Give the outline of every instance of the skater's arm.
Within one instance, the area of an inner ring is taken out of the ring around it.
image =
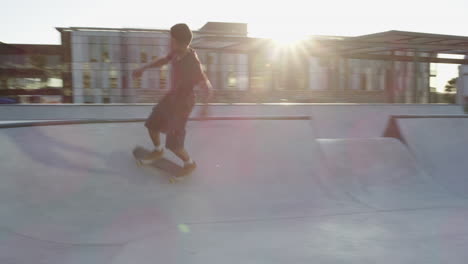
[[[143,68],[146,70],[146,69],[153,68],[157,68],[169,63],[170,59],[170,56],[166,56],[166,57],[159,59],[157,59],[142,67]]]
[[[209,102],[213,94],[213,88],[211,83],[204,72],[202,70],[202,78],[200,82],[200,88],[202,89],[203,95],[202,101],[205,103]]]
[[[152,68],[157,68],[169,63],[172,57],[171,54],[163,58],[157,59],[133,71],[133,76],[134,78],[138,78],[141,77],[141,76],[145,70]]]
[[[211,98],[213,93],[213,89],[212,85],[203,69],[201,64],[195,52],[194,55],[194,75],[200,88],[201,88],[203,97],[202,99],[203,103],[207,103]]]

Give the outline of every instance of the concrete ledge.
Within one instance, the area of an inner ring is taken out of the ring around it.
[[[399,126],[397,120],[400,119],[431,119],[436,118],[451,119],[468,118],[468,115],[392,115],[389,120],[386,128],[383,135],[385,137],[389,137],[398,139],[402,142],[406,144],[408,144],[407,143],[404,137],[402,136],[400,127]]]
[[[0,124],[0,128],[14,128],[23,127],[46,126],[71,125],[82,124],[89,124],[112,123],[123,123],[144,122],[147,118],[133,118],[131,119],[87,119],[71,120],[49,121],[31,121],[16,123],[10,123]],[[253,116],[246,117],[242,116],[233,116],[229,117],[218,117],[196,118],[189,118],[189,121],[235,121],[258,120],[276,120],[280,121],[297,120],[311,120],[311,117],[307,116],[261,116],[257,117]]]

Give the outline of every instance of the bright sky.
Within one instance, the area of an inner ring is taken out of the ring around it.
[[[248,23],[250,36],[279,38],[284,37],[293,38],[305,35],[332,35],[353,36],[391,30],[413,31],[468,36],[468,27],[466,27],[466,15],[468,11],[468,0],[394,0],[390,1],[368,0],[328,0],[324,1],[308,0],[268,1],[250,0],[233,0],[229,1],[211,0],[170,1],[124,0],[75,0],[71,1],[61,0],[16,0],[12,1],[1,0],[0,6],[2,11],[0,18],[0,41],[8,43],[29,43],[56,44],[60,43],[59,35],[53,27],[85,26],[94,27],[119,27],[168,28],[176,23],[185,22],[193,29],[198,29],[208,21],[231,22],[241,22]]]

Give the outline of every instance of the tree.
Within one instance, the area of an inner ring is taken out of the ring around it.
[[[449,80],[445,86],[445,92],[455,92],[456,90],[456,83],[458,78],[451,78],[453,79]]]

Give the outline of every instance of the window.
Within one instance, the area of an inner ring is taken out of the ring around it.
[[[29,56],[29,62],[32,66],[40,68],[44,68],[46,65],[47,61],[45,56],[41,55],[33,55]]]
[[[108,63],[110,62],[110,58],[109,53],[107,50],[103,50],[101,56],[102,62]]]
[[[147,63],[148,61],[148,57],[147,53],[143,51],[143,52],[140,53],[140,59],[141,63]]]
[[[210,65],[214,63],[215,59],[214,55],[215,57],[215,55],[211,53],[210,52],[207,56],[207,64]]]
[[[228,88],[233,88],[237,87],[237,78],[235,70],[235,66],[233,65],[228,65],[227,82]]]
[[[90,104],[94,102],[93,98],[94,99],[92,95],[85,95],[84,98],[84,103],[88,103]]]
[[[84,97],[84,103],[94,103],[93,90],[92,92],[91,85],[91,76],[89,72],[84,72],[83,75],[83,85],[84,89],[83,93]]]
[[[11,78],[7,79],[7,87],[10,89],[17,89],[19,88],[19,84],[18,86],[16,78]]]
[[[86,89],[90,89],[91,87],[91,77],[89,72],[85,71],[84,73],[83,71],[83,88]]]
[[[109,76],[110,88],[114,89],[118,88],[118,72],[115,70],[111,70],[109,74]]]
[[[361,90],[367,90],[367,74],[365,73],[361,73]]]
[[[110,53],[111,56],[110,61],[115,62],[120,62],[121,60],[121,45],[113,44],[115,45],[111,45],[110,48],[111,52]]]
[[[228,65],[227,82],[228,88],[236,88],[237,86],[237,75],[235,71],[235,66],[233,65]]]
[[[8,89],[7,79],[3,79],[1,80],[0,81],[0,89]]]
[[[236,74],[233,72],[229,72],[228,75],[228,87],[231,88],[236,88],[237,86],[237,81]]]
[[[133,88],[141,88],[141,78],[135,78],[131,81],[133,81]]]
[[[60,88],[64,87],[63,86],[63,80],[60,78],[48,78],[47,83],[47,87]]]
[[[91,43],[89,45],[89,62],[98,62],[99,56],[99,44],[95,44]]]
[[[8,81],[7,86],[14,89],[26,89],[30,90],[43,88],[44,84],[40,78],[9,78]]]

